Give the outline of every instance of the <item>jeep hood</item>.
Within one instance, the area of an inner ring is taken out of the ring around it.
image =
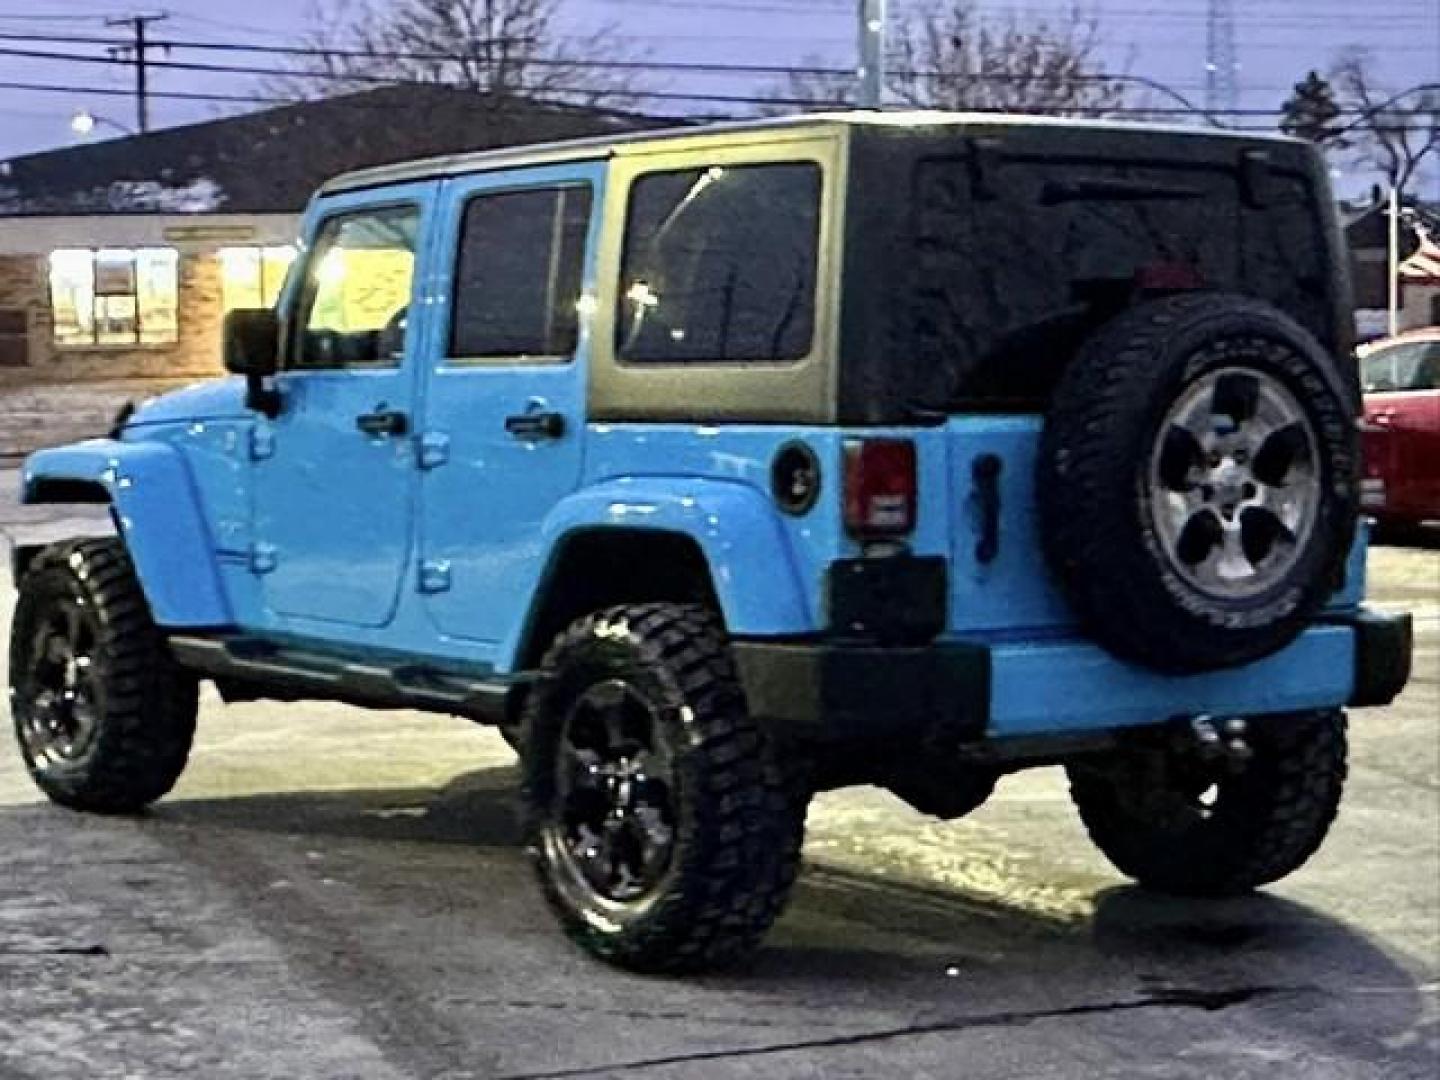
[[[132,427],[171,423],[184,423],[225,419],[242,419],[251,415],[245,404],[245,380],[238,378],[227,378],[197,384],[164,394],[140,404],[126,425]]]

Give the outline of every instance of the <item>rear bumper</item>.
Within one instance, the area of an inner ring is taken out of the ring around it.
[[[751,712],[763,718],[785,738],[808,742],[867,741],[878,737],[899,742],[939,737],[955,742],[983,737],[990,716],[991,652],[985,646],[940,644],[917,647],[889,647],[820,642],[781,642],[751,640],[734,642],[733,649]]]
[[[1069,640],[982,644],[942,643],[918,647],[888,647],[824,641],[737,640],[734,649],[750,708],[783,737],[810,742],[971,740],[1026,736],[1068,735],[1146,725],[1190,715],[1250,716],[1338,707],[1389,704],[1409,678],[1412,636],[1410,615],[1385,615],[1365,609],[1311,628],[1282,652],[1242,667],[1188,676],[1164,675],[1120,661],[1090,642]]]
[[[1410,679],[1413,657],[1413,617],[1408,613],[1389,615],[1363,608],[1343,622],[1355,632],[1355,684],[1348,704],[1357,707],[1388,705],[1398,696]]]

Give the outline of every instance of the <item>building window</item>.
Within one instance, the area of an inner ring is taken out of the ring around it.
[[[174,343],[178,338],[178,252],[169,248],[136,249],[70,249],[55,251],[50,258],[50,282],[55,341],[61,346],[124,345],[158,345]]]
[[[219,252],[222,271],[222,302],[225,310],[265,308],[272,308],[276,306],[288,272],[296,257],[296,247],[289,245],[277,246],[251,246],[222,248]]]

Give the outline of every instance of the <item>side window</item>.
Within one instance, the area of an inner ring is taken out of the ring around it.
[[[414,206],[382,208],[338,216],[325,222],[316,238],[299,303],[295,347],[289,367],[303,369],[398,366],[403,358],[415,267],[420,211]]]
[[[619,359],[633,363],[779,362],[802,359],[812,347],[820,224],[821,169],[815,164],[789,163],[655,173],[638,178],[632,187],[626,231],[617,334]]]
[[[1420,344],[1403,344],[1381,350],[1365,358],[1363,366],[1364,392],[1369,393],[1405,391],[1426,388],[1415,384],[1420,373],[1427,346]]]
[[[466,207],[459,241],[449,356],[458,359],[571,356],[577,348],[586,238],[590,225],[592,194],[587,186],[504,192],[477,196]]]
[[[1425,344],[1419,364],[1417,365],[1415,377],[1412,381],[1411,389],[1430,391],[1440,389],[1440,341],[1433,341]]]

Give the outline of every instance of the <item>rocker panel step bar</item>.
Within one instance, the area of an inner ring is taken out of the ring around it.
[[[535,676],[521,675],[488,680],[446,672],[409,662],[393,666],[240,638],[175,636],[170,639],[171,654],[182,667],[219,682],[226,700],[274,699],[279,700],[315,699],[338,701],[370,708],[418,710],[453,714],[483,723],[504,726],[518,723],[520,703],[525,691],[533,685]]]

